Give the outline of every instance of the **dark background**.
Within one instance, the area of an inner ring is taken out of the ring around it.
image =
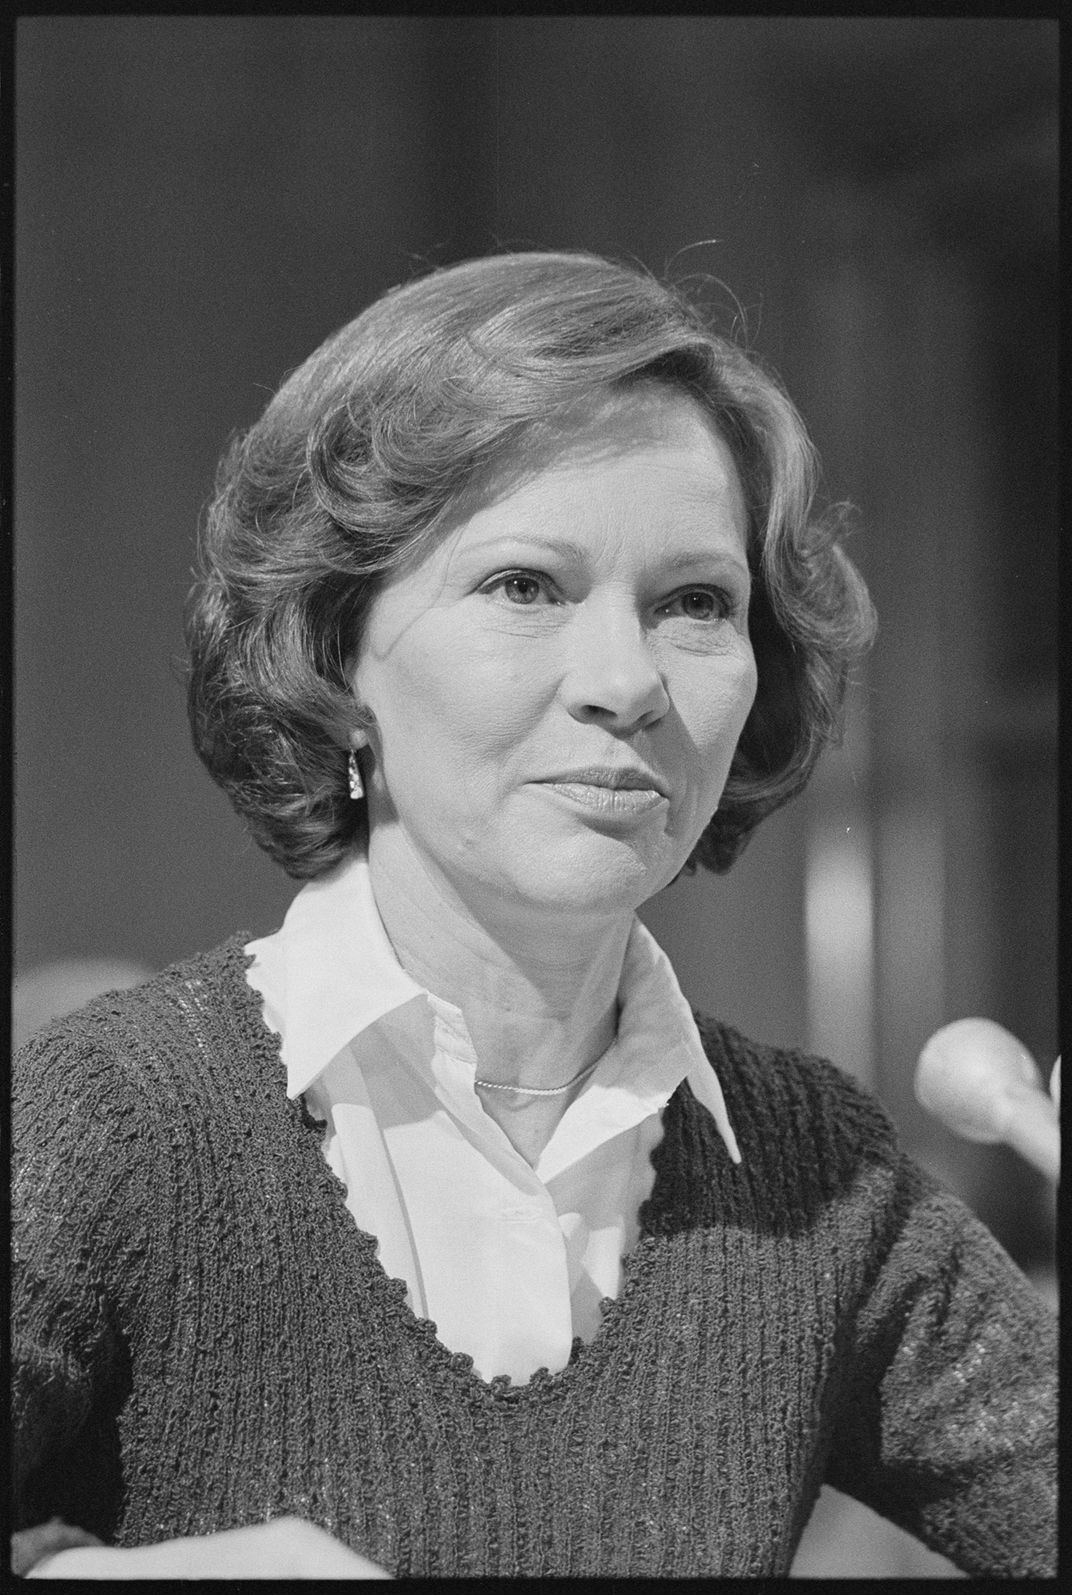
[[[21,19],[16,40],[16,971],[24,975],[60,957],[124,957],[154,968],[244,927],[262,933],[276,925],[294,888],[251,844],[188,748],[181,668],[181,616],[199,515],[227,434],[252,420],[285,373],[382,290],[421,269],[501,247],[583,247],[631,258],[696,286],[781,374],[823,454],[831,496],[853,500],[860,529],[851,546],[879,605],[881,635],[853,693],[847,742],[800,801],[768,822],[729,877],[682,880],[645,910],[694,1000],[764,1040],[819,1047],[870,1082],[894,1113],[912,1150],[964,1194],[1028,1268],[1045,1269],[1052,1245],[1050,1193],[1008,1153],[965,1145],[925,1118],[910,1094],[919,1045],[942,1022],[979,1012],[1014,1029],[1048,1072],[1056,1045],[1056,23],[997,19],[55,17]]]

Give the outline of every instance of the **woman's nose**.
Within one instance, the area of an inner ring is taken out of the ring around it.
[[[579,720],[604,722],[616,730],[630,730],[656,723],[669,710],[670,698],[637,614],[608,614],[604,612],[578,616],[571,629],[569,662],[562,682],[562,697],[570,713]]]

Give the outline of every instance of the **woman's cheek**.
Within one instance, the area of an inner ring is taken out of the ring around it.
[[[724,733],[727,739],[731,739],[734,749],[754,704],[758,685],[758,675],[754,657],[750,645],[744,644],[732,670],[728,674],[725,682],[723,699]]]

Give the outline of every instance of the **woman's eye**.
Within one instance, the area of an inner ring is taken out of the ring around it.
[[[508,602],[516,606],[530,606],[546,595],[546,582],[538,576],[530,573],[520,572],[500,577],[485,587],[484,592],[500,592]]]
[[[707,621],[726,618],[732,610],[732,605],[725,595],[715,590],[704,588],[687,590],[674,596],[663,607],[666,612],[675,612],[690,620]]]

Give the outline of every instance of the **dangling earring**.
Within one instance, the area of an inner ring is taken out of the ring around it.
[[[351,750],[348,755],[347,764],[347,773],[350,799],[356,801],[364,797],[364,788],[355,752]]]

